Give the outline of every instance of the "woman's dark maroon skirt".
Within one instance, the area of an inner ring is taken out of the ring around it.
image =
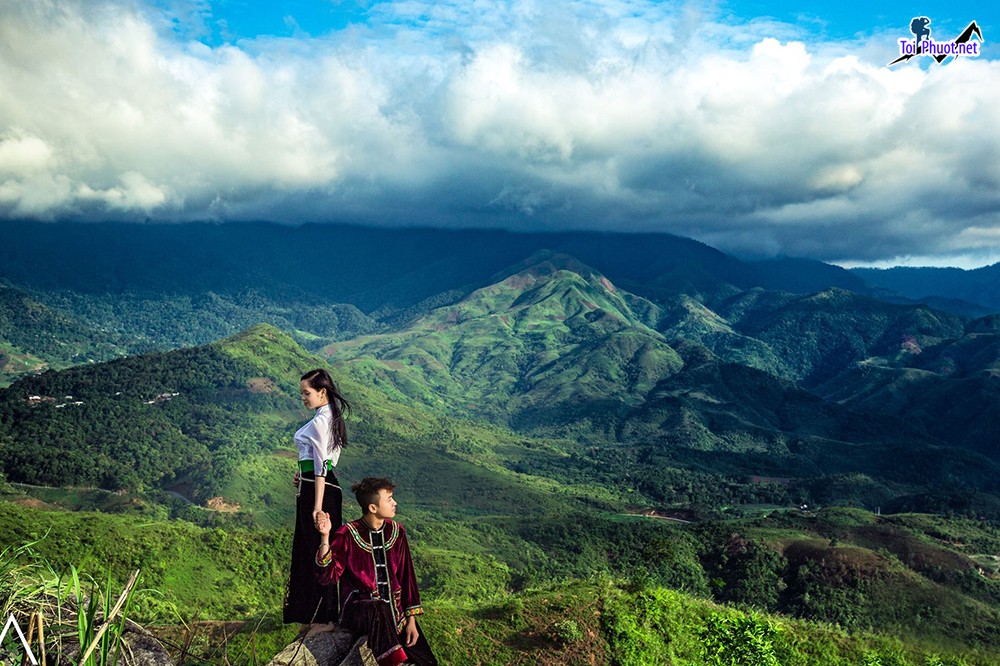
[[[284,623],[324,623],[337,622],[339,617],[339,603],[337,585],[323,586],[316,581],[314,559],[321,538],[315,527],[312,515],[315,497],[315,478],[312,472],[301,473],[300,490],[296,504],[296,521],[293,539],[290,573],[285,593],[283,619]],[[325,487],[323,499],[323,511],[329,513],[333,531],[342,524],[342,494],[337,477],[329,471],[325,479]]]

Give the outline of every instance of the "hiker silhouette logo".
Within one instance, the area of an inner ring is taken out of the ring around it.
[[[900,56],[887,65],[891,66],[906,61],[918,56],[928,56],[934,58],[939,65],[946,59],[950,57],[956,58],[960,56],[977,57],[981,54],[981,46],[984,41],[982,32],[976,21],[972,21],[955,39],[948,41],[935,41],[931,36],[932,31],[930,18],[925,16],[913,17],[910,23],[910,31],[914,38],[899,38],[898,43]]]

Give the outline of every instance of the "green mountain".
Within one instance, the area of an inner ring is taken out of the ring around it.
[[[923,402],[924,422],[899,412],[874,415],[866,404],[851,402],[850,389],[836,395],[839,404],[824,403],[787,380],[813,385],[833,381],[874,356],[906,358],[912,348],[929,348],[964,331],[962,320],[923,307],[892,305],[836,289],[805,296],[751,289],[708,304],[683,294],[657,303],[631,293],[573,257],[541,252],[489,278],[493,281],[448,304],[423,311],[390,332],[347,339],[322,349],[359,391],[376,390],[374,404],[390,403],[450,424],[456,417],[485,420],[519,435],[544,440],[552,455],[542,462],[525,446],[496,464],[522,474],[533,463],[561,482],[628,478],[655,503],[690,502],[691,493],[675,491],[677,477],[730,475],[740,490],[707,494],[705,503],[762,495],[779,502],[816,495],[817,479],[862,473],[861,486],[839,494],[840,501],[864,497],[877,502],[917,493],[928,484],[965,483],[978,490],[992,489],[990,452],[972,439],[992,422],[986,417],[967,439],[921,423],[934,421],[935,405]],[[109,488],[169,488],[200,502],[228,487],[241,459],[280,449],[297,417],[271,415],[276,405],[293,396],[295,373],[322,362],[284,335],[287,374],[281,380],[253,364],[268,355],[240,352],[247,344],[245,335],[193,349],[119,360],[91,373],[81,368],[24,380],[3,394],[0,409],[12,416],[0,436],[30,444],[6,449],[3,463],[17,481],[56,483],[68,468],[79,483]],[[45,440],[68,449],[59,467],[27,464],[43,455]],[[742,484],[748,476],[785,479],[764,491]],[[280,509],[268,507],[267,492],[255,494],[258,509],[277,515]],[[108,413],[119,422],[111,436],[100,432]],[[973,405],[988,405],[992,394],[984,390]],[[871,479],[887,484],[881,492],[870,492]],[[146,461],[137,456],[145,447],[158,452]],[[260,376],[275,385],[262,392]],[[233,432],[253,433],[234,442]]]
[[[565,233],[523,234],[487,230],[377,229],[339,225],[284,226],[263,224],[225,225],[36,225],[15,223],[0,228],[0,276],[35,301],[78,322],[93,344],[104,344],[124,355],[206,344],[264,321],[283,329],[310,350],[366,334],[392,332],[438,308],[454,304],[498,282],[497,275],[540,253],[571,256],[604,276],[618,289],[647,301],[639,319],[666,338],[690,336],[726,360],[746,364],[813,387],[864,358],[884,354],[908,335],[953,337],[955,322],[940,314],[911,304],[890,305],[844,292],[897,301],[902,297],[864,283],[856,274],[825,264],[789,258],[752,262],[741,261],[695,241],[662,234]],[[10,377],[55,360],[44,347],[7,340]],[[59,338],[45,325],[26,325],[13,326],[22,336]],[[647,320],[650,302],[665,311],[657,324]]]
[[[758,290],[742,293],[716,306],[717,311],[740,334],[764,343],[777,359],[777,365],[763,369],[809,386],[815,386],[870,357],[904,353],[910,344],[926,346],[961,334],[965,326],[959,317],[932,310],[925,306],[912,306],[892,304],[838,289],[832,289],[804,296],[766,292]]]
[[[99,328],[86,325],[62,310],[48,306],[36,299],[28,292],[0,283],[0,385],[4,385],[17,376],[41,371],[49,367],[63,368],[78,364],[111,359],[122,354],[122,349],[113,343],[107,333]]]
[[[569,257],[545,254],[496,277],[499,281],[477,290],[457,302],[420,315],[396,332],[360,337],[325,348],[332,361],[345,363],[355,375],[399,398],[446,413],[463,414],[511,425],[550,405],[576,402],[579,414],[624,408],[634,403],[661,378],[678,369],[680,361],[661,334],[654,330],[657,308],[654,304],[616,288],[608,279]]]
[[[722,362],[696,346],[680,347],[685,364],[681,371],[660,383],[641,406],[621,419],[618,429],[621,439],[634,442],[652,456],[680,461],[694,457],[702,468],[749,475],[787,477],[818,477],[839,474],[860,473],[892,481],[925,484],[941,482],[955,474],[978,488],[994,488],[990,473],[979,473],[995,466],[974,453],[948,448],[898,417],[856,413],[835,403],[827,402],[793,385],[751,368]]]
[[[993,490],[995,463],[981,457],[979,449],[959,450],[897,416],[860,414],[812,395],[791,382],[743,365],[729,363],[692,340],[704,340],[727,352],[780,361],[786,369],[799,360],[817,372],[825,363],[840,370],[829,356],[842,353],[836,344],[827,350],[820,340],[855,339],[859,345],[843,363],[846,367],[908,330],[917,340],[930,341],[962,325],[955,319],[926,309],[889,305],[840,291],[808,297],[758,292],[726,302],[733,324],[692,299],[678,299],[674,308],[660,306],[622,290],[594,270],[570,258],[546,254],[496,277],[500,280],[451,305],[432,310],[395,332],[363,337],[325,348],[332,362],[398,400],[440,413],[487,419],[528,436],[570,440],[591,466],[578,472],[606,484],[623,478],[659,503],[691,502],[691,493],[677,493],[678,479],[698,474],[775,478],[785,485],[758,491],[780,503],[800,493],[813,498],[819,479],[858,474],[854,483],[841,484],[839,500],[866,501],[872,506],[930,485],[959,480],[981,490]],[[813,332],[792,352],[792,321]],[[706,488],[702,507],[733,498]],[[755,323],[760,339],[739,333],[735,326],[750,328]],[[745,486],[736,495],[748,499],[754,492]]]
[[[863,412],[900,415],[941,441],[1000,460],[1000,454],[992,440],[1000,425],[1000,414],[996,409],[1000,396],[1000,337],[996,329],[995,317],[971,322],[963,334],[924,346],[914,341],[903,354],[875,358],[818,387],[817,391],[828,398]]]

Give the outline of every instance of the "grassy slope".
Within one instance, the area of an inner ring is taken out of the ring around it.
[[[945,586],[884,577],[885,589],[868,592],[885,612],[898,607],[903,616],[910,601],[938,610],[908,625],[905,617],[874,627],[879,633],[719,606],[701,595],[667,589],[645,574],[622,579],[597,570],[598,577],[580,581],[564,572],[549,572],[564,583],[539,582],[519,592],[510,593],[511,574],[533,557],[546,564],[553,551],[519,540],[506,530],[484,529],[475,520],[443,521],[436,514],[417,511],[403,516],[410,528],[427,610],[421,622],[443,664],[581,664],[607,662],[626,664],[701,664],[718,650],[746,650],[749,634],[758,655],[773,655],[775,660],[759,662],[789,665],[883,663],[922,665],[935,655],[950,664],[990,664],[1000,657],[992,630],[992,611]],[[274,624],[282,587],[288,533],[197,528],[180,522],[138,522],[128,517],[76,512],[38,511],[0,501],[0,530],[22,542],[45,536],[35,547],[57,569],[70,563],[81,564],[101,580],[109,568],[120,577],[136,566],[143,569],[142,586],[160,590],[163,594],[141,593],[135,617],[172,624],[178,621],[168,602],[175,602],[183,620],[270,616],[257,640],[261,649],[278,649],[274,637],[289,636]],[[924,516],[897,516],[880,520],[862,512],[842,512],[813,522],[796,516],[776,517],[779,524],[729,525],[729,529],[751,530],[790,551],[797,544],[821,541],[824,547],[845,553],[853,563],[870,560],[875,552],[853,544],[864,538],[880,548],[892,543],[924,544],[926,552],[954,552],[933,539],[967,538],[977,548],[995,548],[1000,536],[978,524]],[[660,533],[684,544],[683,531],[669,526]],[[822,533],[836,530],[842,541],[831,548]],[[231,646],[231,655],[244,639],[236,639]],[[871,532],[873,526],[889,530],[881,534]]]
[[[631,496],[613,477],[597,486],[586,461],[579,460],[580,445],[560,438],[529,438],[498,426],[446,418],[419,406],[397,404],[367,382],[352,376],[350,364],[343,367],[343,388],[359,406],[351,422],[352,446],[344,453],[342,473],[347,481],[371,473],[388,474],[399,481],[404,520],[411,528],[428,597],[473,618],[496,598],[506,603],[514,589],[527,600],[544,581],[598,574],[623,576],[681,586],[707,595],[709,589],[690,536],[649,519],[619,518],[611,513]],[[287,550],[280,533],[210,530],[179,526],[154,546],[144,542],[164,530],[153,511],[145,525],[128,518],[47,512],[42,522],[51,521],[52,552],[64,564],[93,547],[97,563],[119,530],[122,546],[106,557],[118,567],[149,567],[153,581],[187,609],[237,608],[247,613],[262,612],[280,596],[283,566],[279,559]],[[267,405],[256,417],[270,422],[276,438],[243,458],[241,472],[231,475],[225,497],[241,502],[264,522],[278,524],[290,517],[288,479],[287,436],[301,415]],[[291,402],[297,374],[315,360],[274,328],[259,327],[213,348],[242,368],[234,389],[243,392],[248,380],[264,378],[273,382],[268,397]],[[960,619],[972,613],[988,618],[981,598],[961,589],[963,582],[931,580],[920,571],[905,569],[861,543],[855,547],[874,553],[863,557],[886,570],[885,583],[878,591],[879,606],[919,611],[919,604],[942,585],[959,588],[949,605]],[[932,618],[922,629],[939,640],[975,642],[979,625],[969,620],[967,634],[956,634],[944,618]],[[245,567],[258,582],[258,592],[230,605],[209,599],[243,589],[232,581]],[[812,549],[799,548],[800,557],[819,562],[831,555],[830,538],[805,531],[800,539],[806,546],[821,539]],[[839,598],[809,608],[831,614],[843,608]],[[7,529],[28,519],[13,508]],[[83,375],[63,372],[54,386]],[[578,635],[565,624],[560,642]],[[129,521],[129,529],[120,529],[112,520]],[[910,593],[915,603],[895,603]],[[656,531],[652,541],[639,525]],[[524,520],[526,506],[531,507],[533,520]],[[248,473],[260,482],[247,483]]]
[[[443,663],[536,665],[613,663],[628,666],[654,664],[697,666],[709,663],[746,663],[789,666],[884,664],[922,666],[926,664],[983,665],[995,663],[996,651],[948,649],[920,639],[906,641],[867,632],[847,632],[835,626],[732,609],[675,591],[607,582],[572,582],[529,593],[503,602],[471,609],[444,605],[423,622]]]

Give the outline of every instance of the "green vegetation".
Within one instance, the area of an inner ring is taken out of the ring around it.
[[[122,354],[122,349],[99,333],[98,329],[87,326],[61,311],[44,304],[33,294],[0,282],[0,386],[5,386],[17,377],[43,370],[49,367],[65,368],[75,364],[112,359]]]
[[[831,664],[890,663],[924,666],[933,656],[951,664],[990,664],[1000,657],[995,631],[995,604],[984,601],[998,583],[987,576],[976,589],[961,578],[943,575],[961,555],[949,542],[968,533],[967,552],[996,548],[1000,533],[988,524],[929,516],[879,516],[856,510],[836,510],[813,515],[782,511],[769,517],[681,526],[649,518],[592,515],[538,520],[447,519],[417,510],[401,516],[409,528],[427,614],[420,620],[443,663],[502,663],[506,664],[589,663],[590,657],[620,664],[672,663],[677,664],[726,663]],[[251,663],[251,656],[276,652],[295,632],[277,624],[288,546],[288,531],[200,528],[177,521],[140,523],[122,516],[30,509],[0,502],[0,530],[18,540],[31,540],[51,571],[73,572],[74,562],[104,581],[100,589],[120,591],[127,571],[142,567],[142,588],[131,601],[129,617],[148,624],[176,647],[178,617],[193,627],[205,620],[242,620],[225,638],[198,639],[191,655],[225,649],[234,663]],[[791,619],[794,604],[808,604],[807,620]],[[17,577],[19,590],[30,590],[29,575]]]
[[[426,595],[451,623],[483,609],[525,604],[554,580],[616,579],[621,589],[670,590],[743,608],[834,623],[844,631],[919,637],[938,651],[995,650],[990,634],[1000,600],[988,561],[997,537],[988,523],[977,524],[977,550],[964,552],[934,536],[952,526],[972,532],[968,520],[928,527],[908,518],[882,517],[854,509],[760,515],[760,505],[890,499],[916,489],[921,467],[906,468],[889,487],[858,471],[831,477],[744,477],[748,464],[770,473],[857,467],[877,475],[877,424],[845,424],[834,407],[757,371],[724,364],[689,342],[672,351],[679,365],[648,394],[613,442],[602,429],[539,428],[523,433],[506,424],[454,418],[399,391],[398,402],[356,369],[372,366],[347,361],[336,368],[343,390],[358,406],[350,422],[351,442],[337,470],[344,484],[368,474],[394,477]],[[54,482],[106,485],[106,491],[12,485],[1,513],[0,531],[15,543],[45,538],[46,556],[60,571],[75,565],[96,578],[108,571],[87,571],[93,561],[112,568],[115,586],[134,568],[143,569],[144,583],[164,596],[136,598],[131,613],[151,623],[238,619],[259,630],[230,644],[243,648],[281,643],[287,632],[274,624],[284,581],[292,507],[290,435],[304,415],[294,408],[297,375],[322,362],[272,326],[261,325],[214,345],[53,372],[20,381],[0,394],[5,442],[45,441],[65,429],[64,450],[91,465],[70,466]],[[540,635],[558,650],[605,650],[607,654],[674,654],[677,660],[705,658],[662,643],[662,624],[618,639],[609,626],[568,615],[549,621]],[[692,645],[717,645],[720,655],[751,649],[765,660],[788,651],[780,619],[735,615],[692,623],[686,633]],[[45,469],[14,464],[41,454],[24,445],[3,447],[8,478],[22,484]],[[702,520],[688,527],[625,513],[647,507]],[[78,413],[31,401],[31,395],[79,397]],[[228,512],[197,506],[217,495],[239,510]],[[657,431],[678,439],[667,445],[656,440]],[[897,464],[920,451],[897,452]],[[39,504],[78,512],[31,509]],[[99,506],[106,514],[78,511]],[[346,498],[346,515],[357,511]]]
[[[233,295],[206,294],[197,296],[183,296],[172,294],[117,294],[104,296],[16,289],[0,283],[0,386],[7,386],[20,377],[32,375],[49,368],[60,369],[133,355],[204,344],[235,334],[260,322],[266,322],[286,331],[305,347],[315,349],[334,341],[375,330],[378,324],[352,306],[318,303],[308,299],[289,304],[273,300],[251,291]]]
[[[274,350],[292,350],[293,358],[281,353],[252,362],[241,359],[240,345],[249,344],[255,335],[280,335],[269,326],[233,339],[230,343],[122,359],[95,366],[84,366],[24,379],[0,394],[0,463],[12,481],[44,485],[88,485],[111,490],[192,487],[192,499],[205,500],[230,478],[242,457],[286,445],[293,418],[288,412],[295,385],[288,377],[290,363],[307,368],[317,361],[283,335],[291,346],[274,345]],[[260,364],[271,362],[280,368],[269,375],[283,378],[280,384],[261,374]]]
[[[902,330],[914,330],[924,342],[962,329],[955,318],[835,292],[808,297],[754,295],[724,303],[733,324],[686,297],[683,313],[626,293],[595,272],[566,257],[544,257],[490,286],[477,290],[455,303],[431,310],[394,332],[356,338],[325,349],[340,371],[396,402],[442,415],[489,421],[563,450],[563,459],[518,460],[505,450],[506,466],[516,470],[531,470],[565,482],[576,476],[607,486],[625,478],[654,504],[699,503],[702,513],[714,505],[860,502],[873,508],[934,485],[946,488],[958,478],[973,491],[995,491],[997,463],[974,451],[947,448],[911,418],[857,414],[758,369],[727,362],[693,341],[708,334],[720,354],[730,350],[718,335],[747,339],[732,327],[753,327],[789,363],[795,354],[806,354],[801,366],[814,375],[832,362],[819,335],[836,335],[837,310],[823,311],[831,302],[845,310],[850,330],[863,338],[862,356],[884,347]],[[805,343],[792,337],[799,325],[814,331]],[[778,483],[746,484],[746,477],[778,478]],[[797,379],[799,372],[769,365],[771,371]]]
[[[106,585],[102,587],[91,577],[81,575],[72,564],[64,574],[57,574],[50,564],[33,549],[42,542],[35,541],[5,548],[0,554],[0,608],[4,618],[13,617],[20,620],[19,626],[27,630],[26,645],[44,661],[47,653],[55,664],[71,662],[80,666],[111,666],[122,662],[125,651],[129,650],[124,638],[133,599],[133,591],[139,572],[134,572],[115,600],[110,573]]]
[[[143,251],[123,254],[119,274],[101,272],[107,249],[81,237],[79,255],[55,261],[43,284],[30,269],[33,252],[0,247],[3,271],[21,280],[0,285],[0,386],[0,436],[0,542],[8,544],[6,599],[30,605],[52,577],[94,589],[74,631],[84,643],[134,569],[143,576],[126,612],[193,656],[244,664],[277,651],[295,631],[278,623],[292,518],[293,431],[310,415],[297,402],[299,374],[327,362],[355,408],[337,473],[343,486],[372,473],[393,477],[429,611],[422,622],[444,663],[578,664],[988,664],[1000,660],[1000,533],[995,430],[1000,330],[992,320],[969,322],[921,306],[890,304],[838,288],[857,282],[844,273],[796,263],[797,283],[780,263],[750,266],[683,239],[602,237],[555,235],[543,239],[485,233],[445,235],[343,229],[334,263],[320,230],[249,226],[229,257],[216,256],[205,239],[232,239],[227,228],[119,230]],[[329,284],[318,292],[302,275],[311,264],[330,266]],[[778,283],[817,286],[809,295],[765,290]],[[206,260],[204,270],[185,272],[184,252]],[[376,259],[362,249],[381,242]],[[115,650],[110,633],[101,658]],[[348,492],[345,516],[357,510]],[[469,250],[469,237],[489,241]]]

